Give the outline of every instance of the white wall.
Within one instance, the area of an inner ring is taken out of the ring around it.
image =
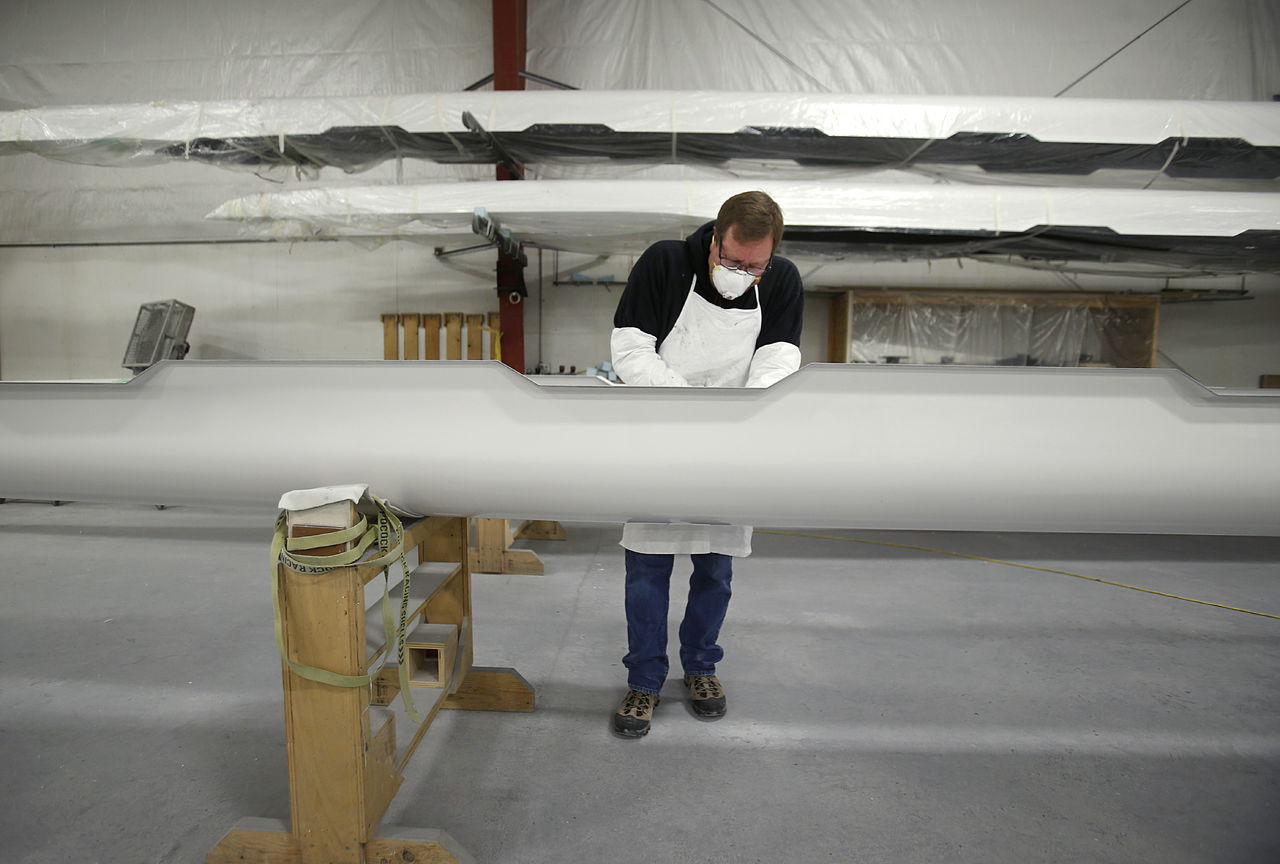
[[[427,247],[393,242],[371,251],[335,241],[292,244],[258,243],[207,245],[0,248],[0,379],[15,380],[120,378],[131,374],[119,366],[140,304],[174,298],[197,308],[189,339],[192,359],[381,359],[382,353],[381,313],[453,312],[482,313],[498,311],[488,253],[439,262]],[[622,285],[555,284],[554,253],[544,253],[542,284],[538,282],[537,251],[526,274],[530,294],[526,307],[526,364],[531,370],[541,359],[555,371],[562,365],[582,370],[609,359],[609,336]],[[802,355],[804,362],[825,361],[829,298],[819,295],[807,299]],[[562,281],[567,283],[576,265],[595,262],[590,275],[624,281],[634,259],[621,256],[606,259],[561,255]]]
[[[382,358],[382,312],[496,312],[496,295],[476,272],[460,272],[437,261],[429,248],[403,243],[388,244],[371,251],[341,242],[150,246],[24,248],[0,248],[0,374],[6,380],[121,377],[131,374],[119,367],[140,303],[175,298],[197,308],[190,336],[192,359],[378,359]]]
[[[1253,298],[1249,300],[1168,304],[1161,307],[1160,351],[1165,355],[1163,365],[1176,365],[1203,383],[1213,386],[1253,388],[1258,386],[1258,376],[1264,374],[1280,374],[1280,276],[1259,277],[1249,277],[1246,281]]]

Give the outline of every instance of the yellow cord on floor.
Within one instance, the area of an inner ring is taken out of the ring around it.
[[[915,545],[827,535],[760,529],[757,533],[852,542],[920,551],[949,556],[962,558],[1068,576],[1150,594],[1257,616],[1280,620],[1280,615],[1246,609],[1187,597],[1063,570],[1013,562]]]

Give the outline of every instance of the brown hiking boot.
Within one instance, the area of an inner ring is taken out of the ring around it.
[[[683,681],[691,696],[691,706],[695,715],[701,719],[713,720],[725,716],[727,709],[727,701],[724,691],[715,675],[684,676]]]
[[[612,719],[613,732],[625,738],[640,738],[647,734],[650,728],[653,711],[661,701],[657,695],[648,694],[633,690],[629,690]]]

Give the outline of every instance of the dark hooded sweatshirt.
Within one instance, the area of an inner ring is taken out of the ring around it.
[[[803,288],[797,268],[790,260],[774,255],[768,270],[756,285],[735,300],[727,300],[713,287],[708,270],[708,262],[714,222],[708,222],[684,240],[659,241],[648,248],[633,266],[614,318],[614,328],[636,328],[656,338],[658,349],[673,328],[686,302],[690,284],[696,275],[695,293],[720,308],[754,309],[758,291],[762,306],[762,326],[755,348],[779,342],[787,342],[799,348],[803,314]]]

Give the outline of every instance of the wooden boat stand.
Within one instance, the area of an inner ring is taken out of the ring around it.
[[[384,667],[370,686],[338,687],[303,679],[282,663],[288,768],[292,824],[270,819],[241,819],[206,856],[206,864],[465,864],[473,859],[444,831],[378,826],[404,778],[402,772],[440,708],[529,712],[534,708],[534,689],[513,669],[472,666],[471,595],[467,519],[432,516],[406,527],[406,550],[417,549],[419,565],[413,572],[406,660],[411,671],[411,694],[421,719],[403,750],[397,750],[396,715],[388,708],[400,690],[395,664]],[[319,574],[304,574],[279,564],[280,610],[286,653],[292,661],[346,675],[366,675],[389,649],[380,623],[383,567],[356,564]],[[391,596],[398,615],[399,588]]]
[[[498,518],[475,518],[476,544],[472,552],[470,564],[472,573],[496,573],[542,575],[544,571],[543,562],[534,550],[510,548],[516,539],[546,540],[566,540],[566,534],[560,523],[552,521],[525,521],[517,529],[510,520]]]

